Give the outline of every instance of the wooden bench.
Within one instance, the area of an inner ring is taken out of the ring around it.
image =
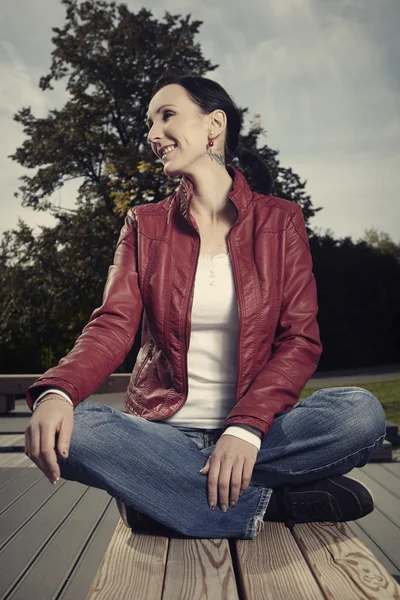
[[[280,523],[266,523],[262,532],[253,540],[199,539],[179,539],[131,533],[120,520],[86,600],[131,599],[217,599],[321,600],[325,599],[354,600],[377,598],[382,600],[400,598],[400,586],[356,535],[348,524],[317,523],[296,525],[292,531]]]
[[[381,560],[393,571],[392,558],[400,567],[400,463],[387,466],[375,464],[351,471],[350,476],[368,485],[374,495],[378,509],[357,523],[317,523],[296,525],[291,531],[282,523],[264,523],[264,527],[254,540],[200,539],[189,539],[132,533],[120,519],[86,600],[103,599],[114,597],[124,600],[130,598],[195,599],[298,600],[325,600],[400,599],[400,576],[392,577]],[[361,539],[360,534],[371,546],[371,533],[380,545],[385,548],[385,554],[373,541],[374,555]],[[386,538],[390,536],[390,526],[392,539],[377,540],[377,527]]]
[[[15,409],[15,401],[19,399],[25,399],[26,391],[42,374],[19,374],[11,375],[0,374],[0,414],[6,414]],[[96,394],[125,393],[129,383],[130,378],[130,374],[124,373],[114,373],[108,377],[106,381],[96,390]]]

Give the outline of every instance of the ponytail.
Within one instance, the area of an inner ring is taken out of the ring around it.
[[[240,141],[234,151],[238,158],[241,169],[248,182],[251,189],[265,195],[270,195],[273,190],[273,179],[269,168],[261,156],[257,153],[247,148],[241,143],[241,142]]]

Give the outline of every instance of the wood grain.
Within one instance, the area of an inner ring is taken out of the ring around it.
[[[24,446],[25,444],[25,435],[23,434],[1,434],[0,437],[0,447],[5,447],[18,445],[19,446]]]
[[[283,523],[265,522],[263,530],[258,534],[254,540],[236,540],[236,544],[238,561],[236,574],[242,588],[242,598],[254,600],[322,600],[324,596],[311,572],[305,559],[290,531]]]
[[[142,534],[137,533],[133,534],[120,519],[107,551],[94,580],[86,600],[109,600],[113,598],[120,600],[135,600],[161,598],[163,585],[168,546],[168,538]]]
[[[162,598],[166,600],[206,599],[231,600],[238,600],[238,595],[235,576],[228,539],[208,539],[204,538],[184,539],[171,538],[166,573],[165,589]]]
[[[25,453],[17,452],[11,452],[9,453],[0,453],[0,468],[17,468],[15,467],[23,468],[32,466],[38,468],[29,458]]]
[[[338,598],[341,600],[382,599],[400,600],[400,588],[396,582],[362,542],[355,535],[349,526],[345,523],[311,523],[307,524],[296,525],[293,530],[293,534],[322,590],[328,599]]]

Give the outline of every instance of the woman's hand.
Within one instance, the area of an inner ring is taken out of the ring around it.
[[[57,451],[62,456],[67,457],[73,429],[73,406],[55,395],[43,402],[35,410],[25,431],[25,453],[39,468],[47,476],[51,483],[55,483],[58,479],[60,475],[60,471],[55,450],[55,442],[56,434],[58,433]]]
[[[258,453],[258,449],[252,444],[235,436],[227,434],[220,437],[212,453],[208,459],[205,465],[201,470],[201,474],[208,474],[208,498],[210,507],[215,508],[219,497],[221,508],[223,511],[227,510],[228,502],[231,507],[237,503],[239,497],[247,488],[250,483],[254,466]]]

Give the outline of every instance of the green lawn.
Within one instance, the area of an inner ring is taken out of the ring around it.
[[[396,424],[400,429],[400,380],[387,381],[366,383],[359,383],[355,382],[347,385],[350,386],[360,387],[369,391],[377,397],[381,403],[385,411],[387,421]],[[308,388],[304,388],[299,399],[303,400],[322,387]],[[325,387],[338,387],[336,386],[322,386]]]

